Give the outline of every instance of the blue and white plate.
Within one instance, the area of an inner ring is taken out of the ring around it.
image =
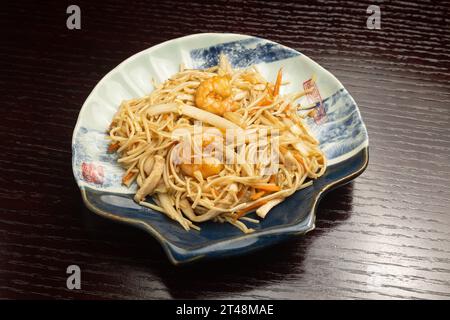
[[[292,236],[306,233],[314,228],[315,212],[318,202],[325,192],[354,178],[363,172],[368,163],[368,135],[356,103],[340,82],[330,73],[300,52],[271,41],[246,35],[205,33],[192,35],[168,41],[133,55],[111,71],[99,82],[86,100],[80,112],[72,140],[72,160],[73,172],[86,205],[92,211],[104,217],[139,227],[147,231],[161,243],[170,260],[175,264],[183,263],[203,258],[222,257],[245,253],[279,242]],[[231,225],[208,222],[201,224],[201,231],[186,232],[180,225],[158,212],[137,205],[132,198],[135,188],[126,188],[120,183],[124,171],[116,162],[116,155],[107,153],[108,141],[105,134],[112,118],[122,100],[143,96],[153,90],[151,78],[161,83],[179,70],[180,62],[189,68],[204,68],[217,65],[219,53],[225,53],[234,67],[241,68],[256,64],[261,73],[269,80],[274,82],[278,68],[283,67],[283,77],[291,83],[282,87],[281,92],[297,91],[314,74],[326,115],[321,121],[309,120],[310,129],[318,139],[328,159],[328,170],[312,186],[297,192],[272,210],[261,223],[250,225],[257,231],[251,234],[245,234]]]

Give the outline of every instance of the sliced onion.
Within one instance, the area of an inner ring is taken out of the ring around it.
[[[151,116],[164,113],[179,113],[190,117],[203,122],[208,123],[218,128],[225,129],[237,129],[240,127],[228,120],[224,118],[212,113],[193,106],[186,105],[186,104],[169,103],[165,104],[156,105],[152,106],[147,109],[147,114],[151,115]]]

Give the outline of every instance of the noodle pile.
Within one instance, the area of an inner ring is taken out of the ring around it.
[[[115,115],[109,129],[109,152],[118,152],[118,161],[126,170],[122,182],[128,186],[137,182],[138,190],[133,198],[141,205],[162,212],[186,229],[200,229],[197,224],[206,221],[229,222],[246,233],[254,231],[243,222],[258,223],[256,219],[244,216],[253,211],[263,219],[271,209],[296,191],[311,185],[313,180],[321,176],[326,171],[326,160],[317,140],[310,134],[303,118],[298,112],[301,107],[296,101],[308,92],[299,92],[281,95],[279,89],[281,84],[281,69],[275,84],[267,82],[255,67],[233,71],[225,56],[220,56],[219,65],[205,70],[186,69],[182,66],[179,72],[160,85],[150,94],[141,98],[124,101]],[[227,139],[228,132],[239,132],[233,139]],[[223,160],[225,154],[232,157],[233,161]],[[187,158],[183,152],[192,151]],[[195,129],[200,123],[202,131]]]

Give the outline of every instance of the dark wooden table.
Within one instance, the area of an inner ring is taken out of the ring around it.
[[[133,298],[213,298],[252,299],[339,298],[450,298],[450,3],[445,1],[391,2],[381,3],[381,30],[371,30],[366,27],[367,7],[379,1],[308,1],[305,5],[292,2],[216,1],[142,1],[107,2],[75,1],[81,8],[81,30],[67,30],[66,23],[68,1],[11,2],[0,10],[1,50],[0,173],[0,298],[69,298],[100,299]],[[71,136],[81,106],[96,83],[111,69],[130,55],[169,39],[200,32],[231,32],[255,35],[274,40],[303,52],[336,75],[351,93],[359,105],[368,128],[370,140],[370,159],[368,169],[353,182],[327,195],[320,204],[316,230],[305,236],[249,256],[176,267],[169,263],[158,243],[144,232],[99,218],[84,207],[71,171]],[[70,291],[66,287],[66,267],[72,264],[80,265],[82,275],[82,289]]]

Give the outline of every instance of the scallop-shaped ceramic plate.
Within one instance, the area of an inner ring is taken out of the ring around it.
[[[134,55],[123,62],[106,75],[95,87],[83,105],[73,134],[72,147],[72,160],[73,172],[85,203],[89,209],[103,217],[142,228],[152,235],[161,243],[171,262],[175,264],[188,262],[203,258],[212,258],[242,254],[274,244],[295,235],[303,234],[313,229],[317,204],[325,192],[358,176],[368,165],[368,138],[366,129],[355,101],[339,81],[330,73],[300,52],[271,41],[246,35],[205,33],[192,35],[164,42]],[[217,65],[219,53],[225,54],[236,69],[256,65],[265,78],[274,81],[278,68],[283,67],[283,77],[291,83],[281,88],[281,93],[298,90],[312,84],[308,81],[314,74],[317,91],[306,97],[304,103],[316,103],[320,97],[323,103],[318,103],[317,118],[308,120],[311,130],[320,142],[320,146],[328,158],[328,170],[312,186],[297,192],[272,210],[268,216],[258,224],[250,225],[257,231],[246,235],[231,225],[207,222],[201,225],[201,231],[187,232],[176,223],[162,214],[134,203],[132,199],[135,188],[128,189],[121,185],[123,170],[117,163],[115,155],[107,153],[108,142],[105,133],[114,114],[122,100],[143,96],[153,90],[151,79],[162,82],[178,71],[181,63],[190,68],[205,68]]]

